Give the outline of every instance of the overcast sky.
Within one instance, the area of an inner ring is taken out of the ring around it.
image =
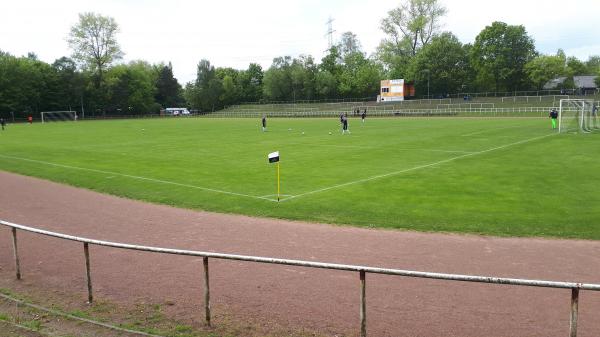
[[[335,37],[346,31],[355,32],[362,44],[364,51],[371,54],[384,36],[378,25],[389,10],[399,5],[400,1],[332,0],[232,0],[226,1],[164,0],[55,0],[51,1],[15,0],[1,0],[0,23],[0,49],[18,56],[34,51],[42,61],[51,62],[62,56],[70,55],[66,40],[70,27],[78,21],[78,13],[90,11],[114,17],[120,26],[118,40],[125,54],[124,61],[141,59],[154,63],[171,61],[177,78],[183,84],[194,79],[198,60],[205,58],[216,66],[226,66],[245,70],[250,62],[260,63],[265,68],[269,67],[274,56],[309,54],[320,60],[328,45],[326,34],[329,15],[334,18]],[[449,12],[444,20],[443,30],[454,32],[463,43],[473,42],[477,34],[493,21],[503,21],[510,24],[523,24],[534,39],[539,52],[554,54],[558,48],[563,48],[567,54],[585,60],[591,55],[600,55],[600,0],[541,1],[537,0],[441,0]]]

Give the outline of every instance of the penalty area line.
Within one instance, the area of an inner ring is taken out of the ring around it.
[[[397,175],[430,167],[455,161],[461,159],[487,153],[530,142],[556,135],[558,133],[554,133],[532,138],[496,147],[476,152],[469,153],[432,163],[421,165],[406,169],[369,177],[362,179],[345,183],[323,188],[308,192],[299,194],[283,199],[282,202],[292,200],[298,198],[331,190],[375,180]]]
[[[29,162],[62,168],[76,170],[98,173],[111,176],[106,178],[114,179],[117,176],[146,181],[163,184],[196,189],[216,193],[262,200],[273,202],[277,202],[277,200],[259,196],[256,196],[239,193],[198,186],[187,184],[151,178],[120,173],[95,169],[73,166],[26,158],[4,155],[0,155],[1,158],[11,159]]]

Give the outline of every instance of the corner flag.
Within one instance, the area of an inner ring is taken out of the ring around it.
[[[272,163],[279,162],[279,151],[271,153],[268,156],[269,163]]]
[[[279,203],[280,199],[280,162],[279,164],[280,159],[279,155],[279,151],[271,153],[268,156],[269,163],[277,163],[277,200]]]

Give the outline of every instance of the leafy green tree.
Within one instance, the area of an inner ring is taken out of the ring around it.
[[[344,97],[363,97],[374,96],[378,94],[380,83],[382,70],[381,67],[371,60],[366,58],[362,53],[354,53],[347,56],[345,59],[343,71],[340,77],[339,90],[340,94]]]
[[[319,66],[319,70],[328,72],[334,76],[338,76],[342,71],[342,67],[343,59],[339,46],[332,46],[328,51],[327,55],[323,57]]]
[[[338,96],[338,81],[336,77],[328,71],[319,71],[315,76],[315,93],[317,98],[334,98]]]
[[[48,98],[47,90],[45,81],[49,79],[52,72],[50,66],[41,62],[34,58],[24,57],[16,57],[3,52],[0,56],[0,112],[4,115],[14,112],[16,118],[22,118],[28,115],[32,115],[46,108],[48,104],[43,100]]]
[[[57,105],[64,108],[75,109],[81,105],[83,100],[84,86],[85,81],[82,74],[77,71],[77,66],[74,60],[67,57],[62,57],[54,61],[52,67],[56,74],[56,100]]]
[[[571,76],[588,75],[589,75],[588,67],[585,64],[575,57],[568,57],[566,62],[569,75]]]
[[[157,103],[161,105],[163,108],[180,106],[183,102],[181,86],[173,74],[172,64],[169,61],[169,64],[159,66],[158,74],[156,82],[156,93],[155,98]]]
[[[197,77],[193,87],[186,87],[186,97],[193,107],[200,109],[203,111],[213,111],[216,109],[221,107],[221,103],[220,99],[223,93],[223,85],[222,80],[218,78],[214,66],[212,66],[208,60],[201,60],[197,67]]]
[[[156,83],[158,75],[154,67],[143,61],[133,61],[126,65],[118,65],[110,69],[107,75],[107,84],[109,91],[110,102],[109,111],[115,114],[135,114],[154,113],[158,112],[160,105],[155,101],[156,89]]]
[[[599,69],[600,71],[600,55],[592,55],[594,56],[589,56],[588,60],[585,63],[586,66],[589,74],[595,74]]]
[[[243,94],[240,84],[240,71],[232,68],[216,68],[216,77],[221,80],[223,90],[221,94],[220,100],[223,105],[227,106],[235,103],[240,102]]]
[[[225,75],[222,81],[222,86],[223,90],[221,100],[225,106],[231,105],[235,103],[239,102],[240,96],[240,89],[238,85],[236,85],[235,81],[231,75]]]
[[[471,71],[467,51],[457,37],[450,33],[444,33],[433,38],[429,44],[423,47],[410,63],[408,79],[415,80],[416,84],[416,91],[422,93],[426,93],[428,84],[431,93],[447,94],[461,91],[468,82]]]
[[[292,59],[289,55],[284,57],[279,57],[274,59],[270,68],[265,72],[263,80],[263,94],[266,99],[277,101],[293,100],[294,88],[292,85],[291,70]]]
[[[72,27],[68,39],[69,47],[73,50],[73,58],[79,62],[96,76],[95,87],[99,88],[102,83],[104,72],[113,62],[122,58],[123,53],[116,39],[116,36],[119,30],[116,21],[111,17],[104,16],[94,13],[89,12],[79,14],[79,22]]]
[[[508,25],[502,22],[494,22],[491,26],[487,26],[477,37],[473,46],[471,56],[471,62],[477,74],[477,79],[480,89],[486,90],[503,91],[509,91],[525,89],[529,86],[528,79],[525,72],[525,65],[536,56],[535,46],[532,38],[528,36],[524,26],[518,26]]]
[[[525,66],[525,71],[533,85],[537,90],[541,90],[546,83],[551,80],[558,77],[567,75],[567,70],[565,67],[565,60],[563,56],[559,55],[554,56],[544,55],[540,55],[528,62]]]
[[[290,77],[292,82],[293,98],[295,100],[300,99],[311,100],[315,98],[315,79],[317,71],[317,67],[312,56],[301,55],[300,57],[293,60],[290,71]]]
[[[263,91],[263,80],[264,74],[261,66],[255,63],[251,63],[246,71],[241,72],[238,78],[238,81],[240,88],[241,86],[242,94],[241,100],[248,102],[257,102],[261,100]]]

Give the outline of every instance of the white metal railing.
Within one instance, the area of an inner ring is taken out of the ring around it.
[[[367,107],[367,117],[394,117],[405,116],[410,117],[427,116],[449,116],[472,117],[547,117],[550,110],[557,107],[509,107],[505,108],[487,107],[457,107],[424,109],[414,108],[399,108],[391,106],[380,106],[376,107]],[[250,118],[257,118],[264,114],[269,117],[313,118],[324,117],[337,117],[341,114],[347,114],[351,117],[360,115],[353,114],[351,110],[344,110],[340,109],[336,110],[319,111],[311,110],[298,110],[294,111],[286,110],[268,110],[240,109],[235,111],[225,111],[213,113],[205,116],[209,117]]]
[[[281,265],[358,272],[360,281],[360,337],[366,337],[366,273],[429,279],[521,286],[566,289],[571,289],[570,332],[570,337],[577,337],[579,290],[600,291],[600,284],[537,280],[483,276],[438,273],[351,265],[273,258],[196,251],[154,247],[120,243],[97,240],[58,233],[21,225],[0,220],[0,225],[11,228],[16,277],[19,281],[22,277],[18,249],[17,230],[83,243],[86,266],[86,275],[88,295],[88,302],[93,303],[93,294],[90,256],[89,251],[89,245],[103,246],[121,249],[177,255],[203,257],[204,273],[204,298],[205,320],[207,325],[211,326],[209,269],[209,258]]]

